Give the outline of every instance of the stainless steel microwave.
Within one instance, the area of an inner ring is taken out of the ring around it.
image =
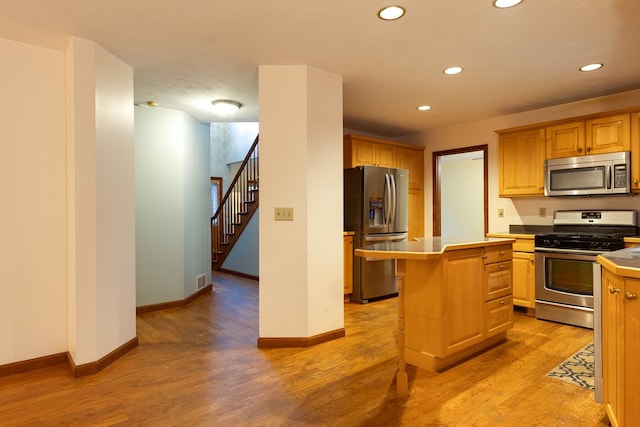
[[[617,152],[611,153],[545,160],[544,196],[577,196],[626,194],[631,192],[630,152]]]

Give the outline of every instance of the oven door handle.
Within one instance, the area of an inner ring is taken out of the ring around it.
[[[613,186],[612,177],[612,173],[611,171],[612,167],[611,165],[607,165],[607,185],[607,189],[611,189]]]
[[[575,249],[561,249],[549,248],[535,247],[533,251],[540,253],[568,254],[589,255],[594,257],[603,252],[598,251],[590,251]]]

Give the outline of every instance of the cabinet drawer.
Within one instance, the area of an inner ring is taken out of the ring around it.
[[[510,244],[508,245],[492,246],[484,249],[483,259],[485,264],[488,264],[505,261],[510,261],[512,257],[512,245]]]
[[[516,239],[515,243],[513,245],[513,251],[516,252],[534,252],[534,245],[535,247],[534,239]]]
[[[499,297],[501,297],[512,294],[512,280],[513,274],[512,265],[512,261],[508,261],[485,265],[485,301],[489,301]]]
[[[489,337],[507,330],[512,327],[513,306],[512,298],[511,296],[507,296],[485,303],[485,336]]]

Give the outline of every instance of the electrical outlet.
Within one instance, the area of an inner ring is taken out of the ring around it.
[[[546,217],[546,208],[542,207],[540,208],[539,209],[539,217]]]
[[[277,221],[293,221],[293,208],[291,207],[277,207],[275,208],[274,209],[274,220]]]
[[[504,209],[502,208],[498,208],[498,209],[497,213],[499,218],[503,218],[504,216]]]

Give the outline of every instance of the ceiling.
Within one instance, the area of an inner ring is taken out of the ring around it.
[[[426,131],[431,128],[452,125],[640,88],[640,0],[527,0],[512,9],[502,10],[492,7],[491,0],[397,0],[408,11],[402,19],[388,23],[377,18],[377,10],[390,3],[385,0],[324,0],[315,2],[299,0],[192,0],[180,2],[176,0],[0,0],[0,37],[63,50],[70,35],[93,40],[135,69],[135,103],[157,102],[158,106],[185,111],[199,121],[258,121],[258,65],[307,65],[343,76],[344,127],[391,138]],[[232,118],[222,118],[212,113],[209,101],[220,98],[234,99],[244,105]],[[590,73],[578,72],[579,67],[590,62],[604,62],[604,68]],[[464,66],[464,72],[455,76],[443,75],[443,68],[454,65]],[[416,111],[417,105],[432,105],[431,111]]]

